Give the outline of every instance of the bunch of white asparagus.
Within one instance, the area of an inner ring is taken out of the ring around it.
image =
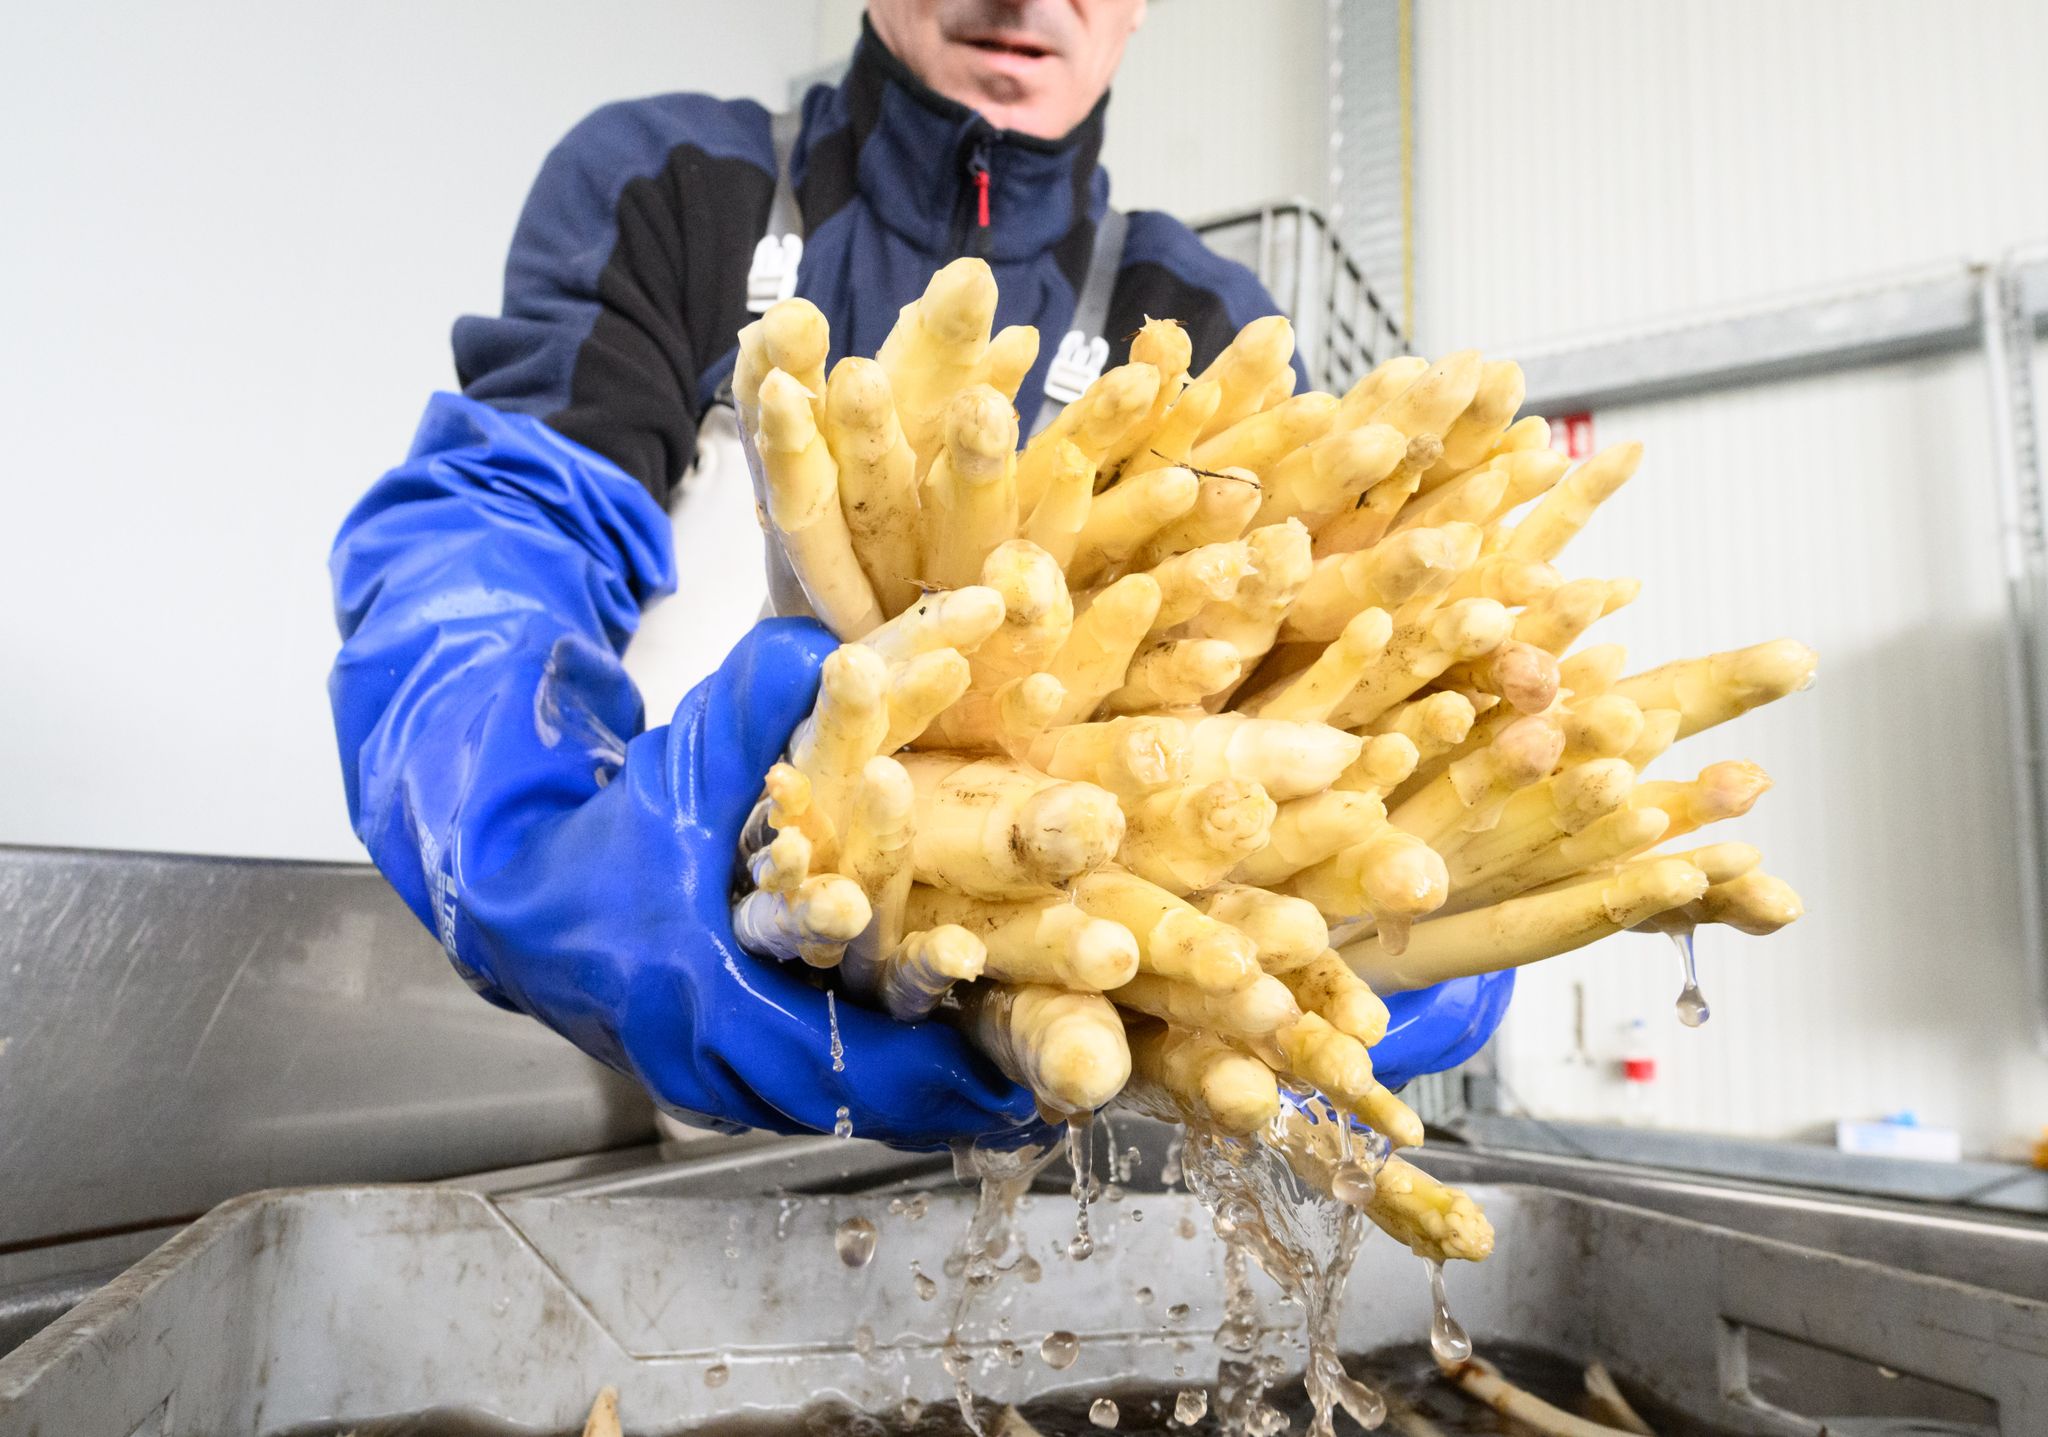
[[[1279,316],[1252,322],[1197,376],[1181,326],[1153,319],[1131,340],[1130,362],[1103,375],[1020,451],[1014,397],[1040,343],[1028,326],[990,333],[997,292],[986,264],[965,258],[938,272],[872,358],[845,357],[826,375],[827,322],[807,301],[787,300],[742,331],[734,387],[768,527],[818,616],[844,641],[749,826],[735,927],[752,952],[833,970],[828,982],[905,1020],[947,1011],[1053,1116],[1087,1114],[1113,1100],[1229,1134],[1276,1136],[1306,1163],[1330,1138],[1282,1117],[1281,1085],[1315,1092],[1401,1148],[1421,1141],[1416,1115],[1374,1078],[1370,1052],[1389,1021],[1380,994],[1540,960],[1622,930],[1722,923],[1765,934],[1799,916],[1799,899],[1742,843],[1652,851],[1753,805],[1770,781],[1752,763],[1714,762],[1691,780],[1642,781],[1643,768],[1674,742],[1810,683],[1815,656],[1787,639],[1624,676],[1619,646],[1573,647],[1596,621],[1637,597],[1634,579],[1563,579],[1551,562],[1636,468],[1641,446],[1622,444],[1570,469],[1539,417],[1520,418],[1521,370],[1471,352],[1387,361],[1342,396],[1294,392],[1291,326]],[[1491,1231],[1468,1201],[1395,1158],[1379,1176],[1373,1218],[1426,1256],[1484,1257]]]

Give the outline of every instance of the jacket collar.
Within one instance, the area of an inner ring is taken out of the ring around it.
[[[1053,141],[996,128],[977,112],[930,89],[882,44],[864,17],[861,37],[848,72],[837,88],[817,87],[806,97],[804,131],[792,161],[793,178],[809,228],[815,228],[857,193],[879,221],[916,248],[940,260],[975,253],[997,262],[1014,263],[1060,247],[1077,229],[1088,231],[1107,204],[1108,176],[1097,166],[1108,95],[1068,134]],[[977,169],[988,172],[989,226],[978,225]]]

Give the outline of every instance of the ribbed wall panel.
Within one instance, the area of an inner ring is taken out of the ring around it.
[[[1708,928],[1698,939],[1703,983],[1715,1015],[1696,1033],[1677,1024],[1678,961],[1665,938],[1625,935],[1527,971],[1503,1038],[1504,1075],[1516,1099],[1545,1116],[1617,1117],[1623,1093],[1612,1067],[1628,1019],[1648,1018],[1662,1064],[1650,1117],[1661,1126],[1778,1136],[1805,1132],[1838,1118],[1912,1108],[1926,1121],[1961,1127],[1974,1151],[2009,1147],[2037,1131],[2048,1109],[2048,1062],[2034,1048],[2012,849],[2014,810],[2003,682],[2003,599],[1982,363],[1966,356],[1599,413],[1597,441],[1644,440],[1645,466],[1564,555],[1567,573],[1640,576],[1643,598],[1598,627],[1596,638],[1629,643],[1633,669],[1785,634],[1821,651],[1820,679],[1812,690],[1677,745],[1651,772],[1682,779],[1718,758],[1754,758],[1780,781],[1748,817],[1677,845],[1731,838],[1754,842],[1808,901],[1808,917],[1769,940]],[[1574,986],[1582,984],[1593,1069],[1573,1063]]]
[[[2048,185],[2040,182],[2048,97],[2039,75],[2048,51],[2048,4],[2012,0],[1940,8],[1911,0],[1726,0],[1722,3],[1644,5],[1631,0],[1552,0],[1538,6],[1435,0],[1416,7],[1418,333],[1426,348],[1520,345],[1844,281],[2048,237]]]
[[[1327,14],[1323,0],[1273,0],[1252,7],[1233,0],[1166,0],[1151,5],[1144,26],[1130,43],[1113,91],[1104,156],[1120,207],[1160,209],[1191,219],[1296,195],[1321,204],[1327,187]]]
[[[1333,210],[1337,229],[1381,299],[1405,324],[1404,267],[1407,240],[1402,137],[1401,48],[1401,0],[1331,0],[1335,21],[1335,90],[1339,108],[1333,117],[1339,142],[1332,149]]]

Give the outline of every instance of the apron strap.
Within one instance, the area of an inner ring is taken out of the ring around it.
[[[804,222],[790,178],[791,156],[801,128],[801,112],[783,111],[772,114],[770,119],[775,168],[775,184],[766,230],[757,244],[748,277],[747,310],[760,315],[776,303],[793,295],[803,247]]]
[[[1122,258],[1128,218],[1119,209],[1107,208],[1096,226],[1089,265],[1073,316],[1073,327],[1062,340],[1047,373],[1043,401],[1030,432],[1035,434],[1046,427],[1066,404],[1078,398],[1102,372],[1110,346],[1103,332]]]

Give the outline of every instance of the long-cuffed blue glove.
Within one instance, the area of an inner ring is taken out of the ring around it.
[[[1449,980],[1427,988],[1384,996],[1391,1014],[1387,1035],[1370,1050],[1377,1080],[1396,1089],[1418,1076],[1452,1068],[1474,1055],[1500,1025],[1514,991],[1514,969]]]
[[[826,995],[793,972],[738,949],[729,910],[740,830],[767,771],[812,703],[831,635],[808,620],[760,624],[661,727],[640,734],[641,702],[617,657],[645,599],[672,586],[669,522],[639,484],[606,460],[531,418],[444,393],[431,402],[407,462],[380,480],[344,523],[330,560],[344,644],[329,683],[353,822],[373,859],[479,993],[545,1023],[600,1061],[639,1080],[666,1109],[700,1125],[830,1131],[842,1109],[858,1135],[918,1148],[1013,1129],[1033,1119],[1033,1101],[941,1023],[904,1024],[843,1002],[836,1007],[844,1067],[835,1064]]]

